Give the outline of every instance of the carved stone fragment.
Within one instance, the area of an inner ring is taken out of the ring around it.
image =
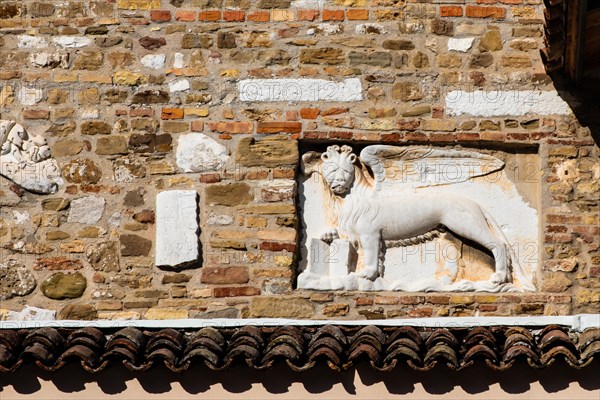
[[[35,193],[46,194],[58,192],[58,187],[63,183],[57,161],[51,158],[50,148],[43,137],[28,134],[24,127],[14,121],[0,120],[0,174],[11,180],[24,189]]]

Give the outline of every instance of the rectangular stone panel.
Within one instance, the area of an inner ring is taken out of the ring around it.
[[[190,190],[174,190],[158,193],[156,200],[156,267],[179,268],[186,267],[199,260],[198,219],[198,195],[196,191]]]
[[[356,78],[350,78],[340,82],[318,79],[249,79],[241,80],[238,84],[238,89],[240,101],[247,102],[303,102],[328,101],[345,102],[362,100],[362,86],[360,80]]]

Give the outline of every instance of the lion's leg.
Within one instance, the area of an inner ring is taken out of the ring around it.
[[[377,279],[379,268],[380,245],[381,236],[378,232],[373,234],[368,234],[360,235],[360,241],[363,254],[363,268],[359,271],[355,272],[357,276],[373,280]]]
[[[503,237],[500,237],[492,230],[480,208],[478,206],[471,207],[467,210],[457,210],[457,213],[448,213],[453,215],[445,215],[443,223],[451,231],[465,238],[480,244],[492,252],[494,256],[495,264],[495,272],[490,276],[490,281],[494,283],[504,283],[510,281],[510,257],[506,242]]]

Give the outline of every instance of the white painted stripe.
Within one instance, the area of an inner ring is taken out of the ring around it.
[[[322,100],[327,101],[348,102],[361,101],[363,98],[361,81],[357,78],[350,78],[340,82],[320,79],[251,79],[241,80],[237,86],[240,101],[247,102],[314,102]]]
[[[560,97],[556,91],[544,91],[534,90],[520,91],[516,90],[512,91],[477,91],[469,92],[461,90],[456,90],[448,93],[445,100],[446,104],[446,112],[448,116],[470,115],[484,117],[509,116],[523,116],[528,114],[549,115],[566,115],[573,114],[568,104]]]
[[[572,316],[542,316],[520,317],[454,317],[372,320],[309,320],[287,319],[186,319],[164,320],[108,320],[86,321],[63,320],[49,321],[0,321],[0,329],[29,329],[45,327],[82,328],[84,327],[111,328],[133,327],[140,328],[168,328],[183,329],[187,328],[196,329],[206,327],[214,327],[229,328],[247,325],[262,326],[320,326],[328,324],[346,326],[364,326],[371,325],[392,327],[399,326],[455,328],[466,328],[480,326],[519,326],[536,328],[553,324],[570,327],[576,331],[582,331],[588,328],[595,328],[600,327],[600,314],[581,314]]]

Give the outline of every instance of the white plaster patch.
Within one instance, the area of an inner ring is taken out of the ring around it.
[[[229,215],[223,215],[211,213],[208,217],[207,222],[208,225],[231,225],[234,221],[234,220],[233,216]]]
[[[173,65],[174,68],[183,68],[185,67],[184,58],[184,54],[178,52],[174,54]]]
[[[22,212],[22,213],[16,210],[13,210],[13,216],[15,219],[16,224],[23,224],[29,220],[30,216],[30,214],[26,211]]]
[[[67,222],[72,223],[93,224],[99,221],[103,214],[106,202],[104,198],[96,196],[89,196],[83,197],[71,201],[71,204]]]
[[[472,47],[474,40],[474,38],[450,38],[448,41],[448,50],[451,51],[466,52]]]
[[[169,91],[172,92],[184,91],[190,89],[190,85],[188,81],[184,79],[179,79],[181,80],[176,80],[171,82],[170,81],[168,85],[169,87]]]
[[[19,92],[19,100],[22,105],[34,105],[42,100],[44,96],[42,89],[25,87],[24,85]]]
[[[119,212],[114,212],[111,216],[108,221],[109,225],[116,226],[114,227],[119,227],[121,224],[123,217],[121,213]]]
[[[280,101],[293,102],[313,102],[322,100],[327,101],[338,101],[342,102],[359,101],[363,100],[361,81],[357,78],[351,78],[340,82],[318,79],[250,79],[242,80],[237,84],[240,101],[251,102],[276,102]]]
[[[46,48],[48,45],[44,38],[35,36],[26,35],[22,35],[17,38],[19,39],[18,46],[20,48]]]
[[[326,3],[326,0],[295,0],[291,2],[291,7],[297,9],[323,9]]]
[[[556,91],[540,91],[536,90],[522,91],[479,91],[469,92],[458,90],[449,92],[446,97],[446,111],[449,116],[469,115],[485,117],[502,116],[521,116],[529,114],[550,115],[568,115],[573,113],[567,103],[560,97]]]
[[[221,169],[227,160],[229,156],[226,148],[215,140],[203,134],[197,133],[181,135],[178,140],[178,144],[176,154],[177,165],[185,172],[194,172],[213,171]]]
[[[53,39],[54,43],[61,47],[66,48],[78,48],[87,46],[91,44],[92,40],[88,37],[66,36],[59,36],[54,38]]]
[[[69,57],[68,53],[55,53],[39,52],[39,53],[31,53],[29,59],[32,64],[42,67],[53,67],[68,68],[69,65],[68,62]]]
[[[325,23],[321,23],[317,25],[317,26],[314,33],[321,33],[325,35],[332,35],[337,34],[342,32],[342,28],[340,24]]]
[[[355,30],[356,34],[385,34],[387,33],[387,29],[382,25],[373,23],[367,23],[363,24],[360,24],[356,26]]]
[[[99,110],[97,109],[82,109],[80,113],[82,119],[90,120],[91,119],[98,119],[99,117]]]
[[[52,321],[56,319],[56,311],[26,305],[24,309],[20,312],[10,311],[8,313],[8,320],[13,321]]]
[[[198,234],[198,193],[193,190],[173,190],[159,193],[156,198],[156,267],[184,267],[197,261],[199,257]]]
[[[140,61],[145,67],[153,69],[160,69],[164,67],[166,56],[165,54],[160,54],[152,55],[154,54],[150,54],[142,57]]]

